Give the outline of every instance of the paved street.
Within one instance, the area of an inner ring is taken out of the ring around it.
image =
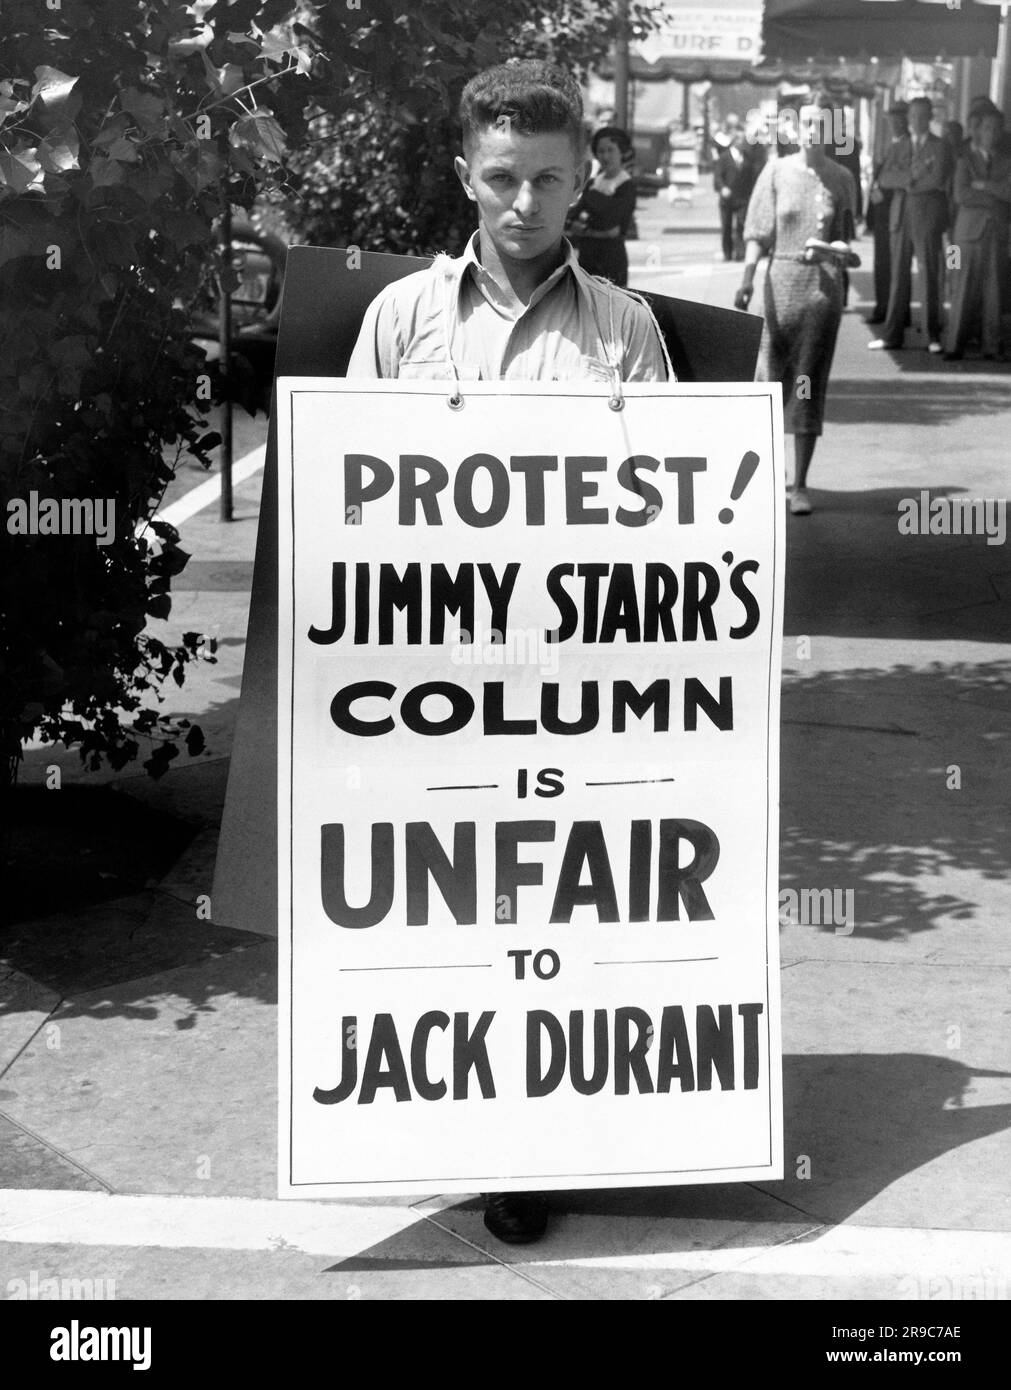
[[[201,723],[209,750],[153,783],[141,772],[82,774],[75,754],[30,750],[22,780],[39,783],[57,762],[67,784],[103,782],[188,824],[190,845],[166,875],[132,896],[20,923],[5,934],[0,959],[0,1290],[13,1297],[45,1280],[87,1280],[118,1298],[523,1299],[1006,1299],[1011,1285],[1011,1202],[1007,1132],[1011,1116],[1011,853],[1007,811],[1011,748],[1011,563],[1007,546],[980,536],[899,534],[899,501],[920,495],[1006,499],[1011,366],[867,351],[871,242],[863,238],[830,386],[826,430],[809,475],[814,515],[789,518],[782,724],[781,887],[852,892],[854,931],[798,923],[782,928],[786,1170],[783,1182],[554,1195],[547,1239],[525,1250],[501,1246],[485,1233],[477,1201],[439,1196],[323,1204],[276,1202],[276,943],[206,912],[241,676],[265,432],[262,420],[240,424],[235,523],[223,526],[204,471],[185,465],[163,503],[193,558],[175,585],[171,618],[150,626],[165,639],[193,629],[218,636],[220,657],[168,691],[165,708]],[[706,192],[690,207],[655,198],[641,206],[631,284],[730,307],[741,269],[716,260],[715,200]]]

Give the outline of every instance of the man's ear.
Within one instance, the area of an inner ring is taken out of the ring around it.
[[[457,156],[454,160],[454,169],[465,191],[468,198],[472,201],[476,201],[476,195],[472,186],[469,168],[466,159],[462,156]]]

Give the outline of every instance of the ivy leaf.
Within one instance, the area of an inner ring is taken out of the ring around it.
[[[190,553],[185,551],[178,547],[167,547],[162,553],[150,562],[149,570],[163,577],[172,577],[182,572],[191,557]]]
[[[23,193],[33,185],[42,172],[42,168],[36,157],[36,147],[23,148],[15,153],[0,147],[0,181],[16,193]]]
[[[151,530],[161,539],[170,544],[177,544],[179,540],[179,534],[177,530],[171,523],[167,522],[160,518],[152,518],[149,523]]]
[[[217,68],[204,50],[201,55],[208,87],[213,92],[229,96],[242,89],[248,84],[243,68],[238,64],[229,62]]]
[[[120,99],[123,109],[130,113],[145,132],[152,134],[158,133],[165,121],[166,109],[164,100],[156,95],[132,87],[124,90],[121,94]]]
[[[92,364],[93,354],[89,346],[92,340],[82,335],[73,335],[56,341],[50,347],[47,355],[58,371],[58,390],[64,394],[75,397],[80,391],[82,374]]]
[[[282,162],[286,152],[286,144],[282,128],[270,112],[262,108],[241,118],[235,122],[229,135],[230,144],[238,148],[245,147],[252,153],[270,162]]]
[[[302,74],[310,72],[312,61],[312,56],[309,50],[293,42],[292,38],[280,26],[263,35],[260,44],[261,57],[278,61],[295,61],[298,73]]]
[[[136,144],[125,135],[121,134],[116,137],[108,146],[106,150],[107,157],[124,163],[136,163],[140,157]]]
[[[171,598],[169,594],[156,594],[149,596],[146,606],[146,611],[152,616],[159,619],[167,619],[171,610]]]
[[[124,167],[120,162],[102,155],[93,158],[88,169],[92,183],[96,187],[106,187],[121,183],[125,175]]]
[[[0,96],[0,126],[12,116],[17,115],[28,109],[28,103],[9,96]]]
[[[206,142],[203,142],[198,151],[196,182],[197,190],[201,191],[212,183],[217,183],[221,176],[223,168],[223,161],[221,155]]]
[[[66,100],[78,79],[51,67],[41,65],[34,68],[36,80],[31,89],[31,100],[39,99],[45,106],[52,106]]]
[[[38,147],[38,157],[43,169],[49,172],[67,171],[79,168],[79,138],[73,126],[68,126],[62,129],[51,131]]]
[[[129,116],[123,112],[119,112],[106,121],[102,130],[94,137],[94,144],[100,146],[110,145],[120,138],[132,126]]]
[[[188,753],[192,756],[196,756],[205,749],[205,739],[202,730],[199,726],[193,725],[189,729],[185,737],[185,741]]]

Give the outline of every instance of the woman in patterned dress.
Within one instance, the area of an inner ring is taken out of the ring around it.
[[[843,257],[804,259],[807,240],[848,243],[854,235],[855,185],[851,173],[827,155],[824,142],[831,125],[818,114],[804,125],[800,150],[770,161],[759,176],[749,204],[744,234],[746,243],[743,281],[734,305],[745,310],[750,303],[756,266],[764,255],[770,260],[765,286],[765,328],[757,380],[782,382],[785,430],[794,435],[795,482],[789,510],[803,516],[812,510],[805,483],[818,436],[822,433],[825,395],[844,303]]]

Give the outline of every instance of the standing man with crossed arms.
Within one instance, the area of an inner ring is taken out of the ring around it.
[[[877,180],[881,190],[894,189],[890,213],[892,279],[887,313],[881,337],[869,342],[869,349],[901,349],[912,291],[911,261],[915,254],[918,268],[917,285],[922,325],[931,354],[941,354],[941,320],[944,277],[943,236],[948,216],[948,191],[952,174],[952,161],[949,144],[929,131],[933,105],[927,97],[917,97],[909,105],[909,134],[892,143]]]

